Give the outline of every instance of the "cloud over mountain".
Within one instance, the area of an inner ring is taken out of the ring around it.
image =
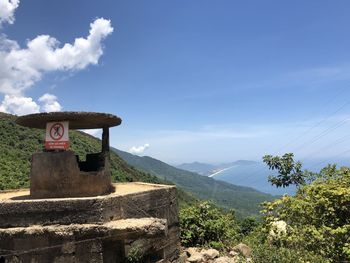
[[[22,115],[39,112],[40,108],[40,107],[32,98],[28,97],[9,95],[5,95],[4,99],[0,105],[0,111],[3,112],[12,113],[18,115]]]
[[[134,146],[129,149],[129,152],[133,154],[140,154],[144,153],[144,151],[150,147],[150,144],[146,143],[146,144],[139,146]]]
[[[43,110],[46,112],[52,112],[61,111],[62,107],[57,100],[57,97],[54,95],[47,93],[46,93],[37,100],[42,103],[43,103]]]

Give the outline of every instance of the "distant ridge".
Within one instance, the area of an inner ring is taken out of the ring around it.
[[[214,170],[216,166],[210,164],[197,162],[194,162],[190,163],[185,163],[176,166],[177,168],[197,173],[203,175],[207,175],[210,171]]]
[[[251,187],[265,193],[268,193],[273,195],[294,194],[295,192],[295,187],[292,186],[287,188],[277,188],[271,185],[268,181],[268,175],[274,174],[276,171],[270,171],[266,165],[261,162],[259,162],[248,160],[237,160],[237,161],[215,165],[214,168],[201,175],[204,175],[236,185]],[[196,165],[192,166],[189,164],[185,167],[189,170],[195,171]],[[208,167],[212,164],[206,164]],[[197,164],[195,162],[191,164]]]
[[[222,170],[233,166],[240,165],[252,165],[257,164],[257,162],[248,160],[239,160],[232,162],[228,163],[224,163],[216,165],[212,164],[196,162],[180,164],[181,165],[176,166],[177,168],[197,173],[203,175],[212,177],[212,175]]]
[[[233,208],[237,210],[242,216],[251,215],[258,215],[261,208],[259,204],[264,201],[274,200],[275,196],[260,192],[252,188],[248,187],[234,185],[226,182],[217,180],[191,172],[179,169],[151,157],[145,156],[141,157],[122,151],[112,148],[121,158],[134,167],[155,175],[162,179],[169,180],[185,190],[190,192],[202,199],[207,199],[212,200],[222,207],[230,209]]]

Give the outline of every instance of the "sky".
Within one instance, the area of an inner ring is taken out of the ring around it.
[[[333,160],[346,162],[350,155],[350,30],[349,1],[312,0],[308,1],[253,0],[249,1],[219,0],[149,0],[145,1],[125,0],[74,1],[66,0],[36,1],[0,0],[0,111],[21,115],[42,111],[91,111],[112,113],[122,118],[122,125],[111,129],[111,146],[140,155],[148,155],[172,164],[197,161],[212,163],[232,162],[239,159],[260,160],[264,154],[280,154],[293,151],[296,158],[315,166]],[[99,132],[89,131],[98,136]]]

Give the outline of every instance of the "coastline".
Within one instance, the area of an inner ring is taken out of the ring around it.
[[[218,170],[219,171],[216,171],[208,176],[209,177],[213,177],[218,174],[219,174],[224,171],[228,170],[236,166],[237,165],[234,165],[232,166]]]

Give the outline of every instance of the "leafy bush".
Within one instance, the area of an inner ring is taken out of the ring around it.
[[[350,256],[350,169],[345,167],[337,169],[335,165],[329,165],[317,174],[306,171],[304,171],[302,176],[312,182],[310,184],[300,185],[295,196],[284,196],[280,199],[269,203],[265,203],[263,212],[265,216],[265,233],[275,220],[284,220],[287,224],[287,234],[278,240],[270,240],[271,245],[280,249],[288,248],[296,251],[305,250],[316,253],[330,262],[350,262]]]
[[[249,234],[255,229],[259,226],[259,223],[255,217],[247,217],[243,219],[241,223],[240,221],[239,227],[240,225],[240,233],[244,236],[248,235]]]
[[[265,228],[261,225],[258,227],[248,235],[243,238],[243,242],[249,245],[252,249],[252,262],[261,263],[328,263],[331,262],[316,253],[307,250],[303,248],[295,249],[283,245],[282,243],[278,244],[272,244],[268,242],[268,236]]]
[[[297,250],[284,247],[269,246],[266,244],[261,244],[253,247],[253,251],[252,258],[253,262],[266,263],[325,263],[330,262],[320,256],[308,251],[304,250]]]
[[[142,263],[143,261],[144,256],[144,252],[142,249],[142,245],[137,242],[134,242],[131,247],[126,256],[126,262],[129,263]]]
[[[196,205],[185,208],[180,211],[181,236],[182,244],[186,246],[210,246],[218,249],[222,249],[231,245],[238,238],[238,226],[235,220],[234,210],[226,213],[223,212],[209,202],[201,202]]]

